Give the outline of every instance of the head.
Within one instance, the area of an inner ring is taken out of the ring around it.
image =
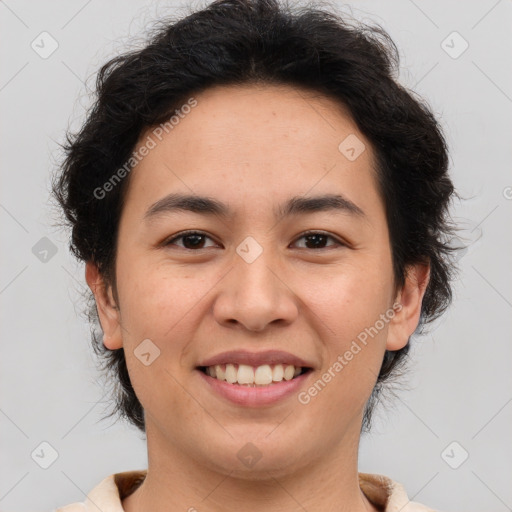
[[[299,464],[328,451],[344,436],[369,428],[372,411],[382,388],[402,367],[413,335],[443,312],[451,301],[448,209],[454,189],[447,172],[448,156],[440,126],[425,103],[397,83],[398,52],[383,28],[351,25],[331,12],[312,8],[297,10],[272,0],[219,0],[177,22],[163,23],[143,49],[116,57],[102,67],[97,77],[97,98],[80,132],[68,136],[65,160],[53,184],[54,192],[72,228],[71,251],[86,264],[86,278],[93,295],[93,319],[99,319],[101,333],[93,332],[93,344],[114,382],[115,410],[143,431],[147,428],[170,443],[177,443],[197,460],[214,460],[221,466],[246,442],[253,442],[277,459]],[[230,350],[289,352],[308,363],[307,386],[293,398],[271,406],[241,409],[212,394],[205,385],[202,362]],[[266,434],[291,411],[293,420]],[[314,433],[318,421],[327,426],[325,431]],[[289,458],[298,442],[305,449]]]

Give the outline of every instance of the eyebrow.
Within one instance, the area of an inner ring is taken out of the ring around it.
[[[226,218],[234,215],[228,205],[213,198],[203,196],[178,194],[174,193],[166,196],[156,202],[146,211],[144,218],[147,222],[159,216],[178,211],[186,211],[209,216],[214,215]],[[297,196],[290,199],[273,212],[277,220],[296,215],[319,212],[332,211],[349,214],[356,217],[366,218],[364,211],[354,203],[340,194],[328,194],[319,196],[311,197]]]

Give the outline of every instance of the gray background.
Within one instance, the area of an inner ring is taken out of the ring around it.
[[[53,218],[48,203],[49,177],[60,157],[57,144],[67,126],[78,127],[89,103],[85,82],[107,58],[143,39],[144,29],[154,17],[176,13],[177,5],[164,2],[55,0],[36,2],[10,0],[0,2],[1,193],[0,198],[1,251],[0,300],[1,305],[0,508],[4,511],[48,510],[80,499],[103,478],[115,472],[146,467],[145,443],[135,429],[111,420],[100,421],[106,406],[105,386],[98,379],[80,296],[84,285],[83,268],[68,253],[66,235],[52,226]],[[460,252],[461,274],[456,284],[454,305],[429,334],[415,340],[413,365],[401,391],[387,409],[380,408],[373,432],[361,440],[360,471],[385,474],[404,484],[411,498],[447,512],[500,511],[512,510],[512,413],[511,272],[512,232],[510,224],[512,205],[511,146],[512,124],[512,1],[397,1],[392,2],[362,1],[338,8],[363,21],[381,23],[398,45],[402,59],[400,81],[426,98],[441,121],[450,147],[452,177],[465,202],[455,204],[454,215],[471,247]],[[46,30],[58,44],[56,51],[45,59],[30,46],[34,40],[39,52],[51,49],[52,40],[39,35]],[[48,442],[59,455],[47,470],[39,466],[51,462],[52,450],[41,442]]]

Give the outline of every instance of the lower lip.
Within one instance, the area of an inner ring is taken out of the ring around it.
[[[312,371],[308,371],[288,381],[283,381],[265,386],[258,386],[252,387],[234,384],[211,377],[199,370],[196,370],[213,391],[235,404],[241,406],[254,407],[274,404],[294,394],[296,394],[309,376]]]

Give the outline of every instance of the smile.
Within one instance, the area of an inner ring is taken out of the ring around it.
[[[214,396],[237,406],[250,407],[264,407],[283,402],[288,398],[300,392],[319,365],[313,360],[304,359],[294,354],[279,350],[267,350],[254,352],[245,350],[232,350],[227,352],[217,354],[200,361],[195,368],[196,372],[208,392]]]
[[[309,369],[292,365],[274,364],[275,365],[265,364],[255,367],[244,364],[229,364],[220,364],[204,367],[198,367],[202,372],[211,377],[220,381],[224,381],[233,385],[239,385],[251,387],[267,386],[284,381],[289,381],[308,371]]]

